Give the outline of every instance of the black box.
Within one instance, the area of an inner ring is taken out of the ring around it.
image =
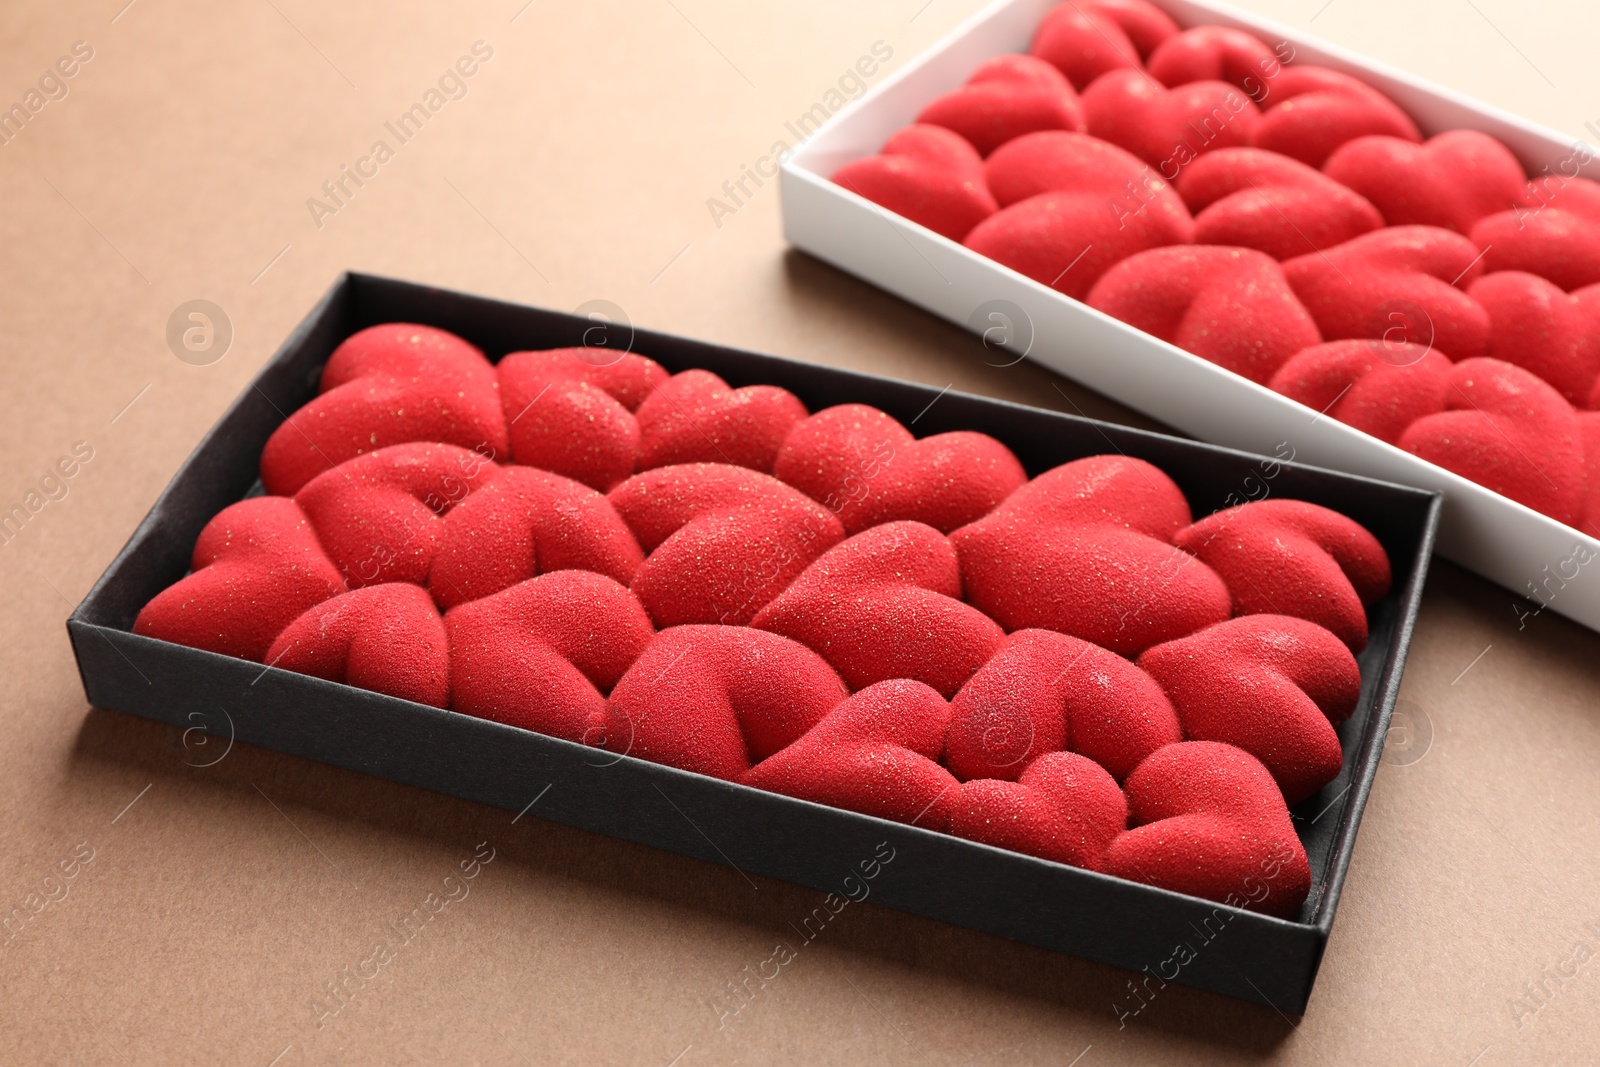
[[[187,728],[199,725],[249,743],[517,812],[537,798],[536,816],[822,890],[837,891],[858,861],[892,848],[870,889],[873,902],[1129,969],[1148,988],[1168,979],[1302,1014],[1315,980],[1395,701],[1438,521],[1439,494],[1028,407],[707,344],[648,331],[366,275],[343,275],[189,457],[130,540],[66,623],[89,702]],[[1349,515],[1379,537],[1394,564],[1394,590],[1370,611],[1371,639],[1359,658],[1363,692],[1355,713],[1338,728],[1345,761],[1339,777],[1292,812],[1310,860],[1313,886],[1299,921],[1285,921],[933,832],[737,785],[491,722],[131,633],[134,616],[149,599],[184,575],[197,534],[216,512],[257,490],[261,448],[284,417],[314,396],[321,368],[337,344],[356,330],[388,321],[415,321],[453,331],[497,359],[508,351],[604,343],[631,347],[671,370],[705,367],[737,386],[767,382],[791,390],[813,411],[846,401],[877,405],[924,435],[958,429],[987,432],[1010,446],[1032,476],[1078,457],[1115,451],[1152,461],[1178,482],[1198,516],[1265,494],[1313,501]],[[1188,943],[1192,957],[1172,974],[1178,944]]]

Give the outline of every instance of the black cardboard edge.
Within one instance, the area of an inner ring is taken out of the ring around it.
[[[74,620],[75,645],[96,685],[90,700],[181,727],[205,729],[237,743],[247,743],[663,849],[736,869],[850,896],[867,883],[858,867],[888,841],[896,856],[867,888],[872,902],[1051,949],[1152,972],[1173,954],[1174,931],[1186,928],[1214,935],[1182,973],[1182,982],[1260,1003],[1265,990],[1300,991],[1320,952],[1322,934],[1315,927],[1264,916],[945,835],[766,792],[438,709]],[[1272,999],[1297,1011],[1297,991]],[[1163,922],[1148,922],[1151,907],[1161,908]],[[372,732],[370,722],[381,715],[386,729]]]
[[[190,455],[132,537],[67,622],[89,702],[188,728],[201,728],[243,741],[514,811],[533,796],[510,756],[550,770],[551,795],[531,812],[548,819],[824,890],[842,892],[839,859],[872,836],[921,859],[871,887],[871,899],[891,907],[1140,972],[1145,983],[1176,981],[1298,1014],[1305,1010],[1329,933],[1399,684],[1439,516],[1438,494],[1088,419],[641,330],[631,331],[632,347],[673,368],[706,366],[737,386],[758,381],[790,387],[814,410],[845,398],[882,407],[925,434],[975,428],[1003,439],[1036,474],[1046,454],[1119,452],[1182,468],[1174,475],[1201,515],[1222,506],[1219,487],[1266,478],[1280,494],[1314,499],[1345,512],[1375,531],[1389,551],[1402,587],[1374,611],[1374,638],[1362,656],[1363,702],[1340,735],[1347,757],[1341,777],[1295,812],[1339,809],[1331,833],[1311,833],[1314,898],[1301,922],[1281,920],[939,834],[622,757],[606,768],[606,754],[521,730],[128,633],[139,606],[186,571],[188,552],[205,521],[249,490],[262,444],[284,415],[313,395],[316,372],[339,339],[367,324],[398,319],[427,322],[463,334],[497,358],[509,349],[578,343],[590,322],[575,316],[360,274],[343,274]],[[1162,970],[1184,938],[1202,946],[1174,978]],[[619,788],[641,805],[616,806]],[[384,731],[369,728],[374,715],[383,716]]]

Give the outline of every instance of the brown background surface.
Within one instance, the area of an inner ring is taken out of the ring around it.
[[[714,1004],[820,895],[658,852],[238,745],[222,758],[174,729],[85,706],[62,623],[194,444],[341,269],[359,268],[563,309],[606,298],[652,328],[1127,421],[1126,411],[1032,367],[986,368],[971,338],[784,247],[771,184],[717,227],[705,204],[880,39],[902,63],[974,10],[974,0],[818,0],[805,4],[643,0],[631,4],[504,0],[422,5],[265,0],[180,5],[173,0],[68,0],[0,14],[0,102],[9,105],[78,39],[95,57],[0,155],[0,510],[23,498],[56,459],[84,440],[95,456],[0,555],[0,913],[22,906],[75,847],[94,856],[0,953],[0,1061],[8,1063],[727,1063],[766,1061],[953,1064],[1296,1063],[1579,1064],[1599,1061],[1600,903],[1600,638],[1548,613],[1519,623],[1511,595],[1442,562],[1431,578],[1402,695],[1417,738],[1379,774],[1317,991],[1304,1021],[1173,986],[1121,1030],[1111,1012],[1127,974],[873,907],[852,906],[721,1029]],[[1599,15],[1581,0],[1251,0],[1247,5],[1577,136],[1600,114]],[[454,101],[319,230],[304,204],[479,39],[495,52]],[[330,1016],[311,1005],[486,840],[497,857],[453,903]],[[178,361],[164,342],[168,314],[198,296],[220,303],[236,331],[226,358],[203,368]]]

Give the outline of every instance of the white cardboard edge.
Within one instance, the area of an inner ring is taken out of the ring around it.
[[[828,179],[845,162],[871,155],[936,96],[962,84],[977,65],[998,53],[1025,51],[1035,26],[1055,0],[996,0],[840,112],[782,161],[780,183],[784,236],[793,245],[964,328],[980,303],[998,299],[1015,303],[1032,319],[1034,336],[1029,358],[1196,438],[1269,456],[1292,447],[1294,460],[1437,491],[1445,495],[1438,553],[1518,594],[1506,606],[1521,622],[1544,607],[1600,631],[1600,581],[1579,581],[1583,564],[1600,557],[1599,540],[1158,339],[1143,333],[847,191]],[[1217,23],[1246,29],[1273,43],[1289,41],[1297,57],[1358,75],[1387,93],[1412,114],[1426,135],[1457,127],[1481,130],[1507,143],[1533,173],[1569,160],[1577,146],[1560,135],[1420,79],[1211,0],[1152,0],[1182,25]],[[1598,158],[1583,169],[1591,177],[1600,168]]]

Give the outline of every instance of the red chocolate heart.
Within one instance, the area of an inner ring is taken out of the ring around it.
[[[1401,436],[1398,446],[1569,525],[1581,520],[1585,492],[1584,451],[1574,410],[1555,389],[1524,369],[1494,359],[1473,359],[1454,365],[1445,397],[1447,411],[1417,419]]]
[[[1368,635],[1366,608],[1388,593],[1392,574],[1386,553],[1375,537],[1360,524],[1328,508],[1297,500],[1260,500],[1220,511],[1177,533],[1175,543],[1208,564],[1230,587],[1235,615],[1266,614],[1288,615],[1314,622],[1334,633],[1355,652],[1365,647]]]
[[[1600,286],[1589,286],[1570,295],[1538,275],[1517,271],[1503,271],[1479,277],[1467,291],[1485,307],[1491,327],[1484,355],[1523,367],[1552,385],[1574,406],[1586,406],[1600,374]]]
[[[1102,196],[1102,207],[1120,227],[1131,217],[1146,211],[1162,217],[1185,244],[1193,235],[1187,207],[1172,185],[1156,175],[1150,166],[1119,147],[1086,134],[1057,131],[1049,131],[1023,136],[997,150],[985,163],[985,177],[991,191],[1003,208],[1050,191]]]
[[[884,145],[879,155],[847,163],[832,176],[835,183],[899,215],[954,240],[961,241],[973,227],[998,209],[983,182],[982,156],[964,138],[940,126],[913,125],[897,131]]]
[[[1001,55],[981,64],[963,87],[937,98],[918,115],[916,122],[944,127],[962,136],[984,156],[1020,135],[1043,130],[1082,130],[1084,121],[1077,94],[1062,73],[1046,61],[1028,55]]]
[[[844,531],[833,514],[797,490],[767,475],[741,467],[718,464],[691,464],[654,469],[635,476],[614,489],[608,497],[648,555],[630,585],[660,628],[691,623],[747,624],[761,608],[793,581],[814,560],[843,539]]]
[[[856,533],[887,521],[910,520],[924,523],[946,533],[989,512],[1027,479],[1024,470],[1009,449],[988,435],[963,430],[917,439],[890,415],[866,405],[848,404],[825,409],[798,425],[786,439],[773,468],[775,476],[819,502],[836,515],[847,532]]]
[[[1328,248],[1381,227],[1384,223],[1376,208],[1359,195],[1304,164],[1278,154],[1255,148],[1237,148],[1208,153],[1185,168],[1178,182],[1178,191],[1196,216],[1196,243],[1254,248],[1282,260]]]
[[[1290,805],[1309,796],[1338,776],[1343,754],[1333,725],[1347,718],[1357,703],[1361,682],[1358,666],[1348,647],[1337,636],[1316,624],[1288,616],[1257,614],[1233,619],[1145,651],[1136,663],[1160,684],[1177,711],[1186,739],[1227,742],[1245,750],[1266,765]]]
[[[1241,90],[1222,81],[1196,81],[1169,90],[1141,71],[1115,71],[1097,80],[1083,93],[1082,101],[1088,132],[1123,148],[1155,167],[1164,179],[1175,180],[1183,167],[1208,151],[1250,145],[1261,113]]]
[[[1149,58],[1147,68],[1150,75],[1170,88],[1198,81],[1217,81],[1229,83],[1242,89],[1258,102],[1266,97],[1266,82],[1276,77],[1281,68],[1277,54],[1270,46],[1253,35],[1235,28],[1206,24],[1186,30],[1166,40]]]
[[[1105,272],[1121,260],[1140,251],[1191,241],[1194,223],[1186,216],[1163,210],[1139,210],[1124,199],[1095,192],[1063,191],[1039,195],[1007,207],[972,230],[965,243],[974,251],[1073,298],[1083,300]]]
[[[1591,536],[1600,537],[1600,412],[1590,411],[1578,411],[1577,415],[1580,437],[1584,447],[1584,466],[1586,477],[1586,493],[1583,514],[1579,522],[1578,528]]]
[[[585,741],[603,726],[604,696],[649,646],[655,633],[640,603],[625,587],[602,575],[575,569],[545,574],[450,610],[443,621],[449,638],[451,703],[453,710],[572,741]]]
[[[1229,744],[1194,741],[1169,746],[1150,756],[1130,777],[1125,788],[1133,828],[1119,835],[1108,848],[1102,868],[1105,872],[1193,896],[1289,919],[1297,917],[1310,888],[1309,864],[1283,800],[1267,770],[1251,755]]]
[[[1327,339],[1380,338],[1436,348],[1455,361],[1482,355],[1489,335],[1489,317],[1480,303],[1456,286],[1469,286],[1482,270],[1479,252],[1472,242],[1456,233],[1436,227],[1398,226],[1375,231],[1328,250],[1301,256],[1283,263],[1283,273]]]
[[[1081,300],[1104,272],[1124,257],[1150,248],[1193,241],[1194,224],[1176,191],[1139,158],[1101,139],[1083,134],[1053,131],[1026,135],[997,150],[985,165],[986,178],[1004,210],[973,230],[966,242],[968,247]]]
[[[641,435],[638,469],[645,470],[677,464],[701,462],[730,464],[770,473],[780,446],[793,428],[808,416],[806,408],[791,392],[771,385],[754,385],[732,390],[718,375],[693,368],[676,375],[658,387],[637,411]]]
[[[266,662],[273,666],[441,708],[448,706],[450,665],[446,630],[430,595],[421,586],[397,582],[353,590],[310,608],[280,633],[266,654]]]
[[[1140,57],[1148,57],[1166,40],[1179,32],[1179,27],[1167,13],[1146,0],[1087,0],[1081,7],[1113,21],[1130,39]]]
[[[1331,178],[1357,192],[1377,207],[1388,225],[1431,225],[1469,234],[1477,221],[1490,214],[1507,211],[1521,201],[1528,179],[1519,161],[1501,142],[1486,134],[1471,130],[1453,130],[1438,135],[1421,144],[1389,136],[1361,136],[1342,145],[1329,156],[1322,169]]]
[[[953,835],[1091,870],[1100,869],[1108,846],[1126,827],[1127,805],[1115,780],[1098,763],[1070,752],[1050,752],[1033,761],[1015,782],[981,779],[964,782],[951,805],[949,831]]]
[[[630,529],[606,497],[572,480],[529,467],[509,467],[445,515],[429,575],[429,588],[443,609],[489,595],[540,574],[568,569],[593,571],[627,585],[642,565],[644,556]]]
[[[232,505],[215,515],[199,534],[192,556],[191,573],[155,596],[140,611],[132,629],[139,635],[260,662],[282,629],[313,606],[347,590],[338,568],[327,558],[307,518],[291,498],[257,496]]]
[[[312,525],[329,559],[338,567],[351,588],[393,581],[426,584],[444,526],[443,516],[500,473],[500,467],[475,452],[449,444],[406,443],[359,456],[317,476],[294,496]]]
[[[1014,633],[955,695],[946,747],[946,763],[958,778],[1014,779],[1041,755],[1068,749],[1096,762],[1120,780],[1152,752],[1183,737],[1175,711],[1155,681],[1124,658],[1096,645],[1053,631],[1032,629]]]
[[[1359,80],[1327,68],[1301,64],[1284,67],[1268,86],[1269,93],[1261,119],[1253,128],[1253,146],[1276,151],[1319,169],[1336,148],[1361,136],[1384,135],[1415,143],[1423,138],[1410,117],[1384,95]]]
[[[742,784],[856,812],[944,831],[960,785],[940,764],[950,707],[939,694],[919,682],[900,679],[878,682],[839,703],[792,744],[762,760],[738,779]]]
[[[750,768],[797,741],[850,694],[827,663],[803,645],[778,635],[741,626],[688,625],[660,631],[615,687],[605,708],[604,748],[733,782],[742,779]]]
[[[1265,383],[1293,353],[1321,341],[1315,322],[1290,287],[1283,268],[1270,255],[1250,249],[1220,246],[1192,246],[1147,251],[1128,258],[1108,271],[1088,296],[1089,305],[1124,322],[1256,382]]]
[[[261,455],[261,478],[269,494],[292,495],[317,475],[358,455],[403,442],[442,442],[479,450],[491,458],[506,455],[508,444],[495,371],[478,349],[442,329],[394,322],[362,330],[338,345],[323,371],[319,396],[291,414],[269,439]]]
[[[604,492],[635,472],[640,442],[640,427],[632,412],[667,376],[665,370],[650,360],[628,353],[617,356],[605,349],[571,348],[510,353],[497,366],[513,461],[567,477]]]
[[[1106,72],[1127,69],[1140,71],[1140,51],[1122,27],[1113,11],[1096,9],[1101,5],[1091,4],[1063,3],[1051,9],[1037,25],[1029,52],[1055,66],[1080,92]]]
[[[636,411],[646,398],[669,377],[668,372],[653,360],[630,352],[618,352],[607,347],[595,346],[512,352],[503,357],[497,365],[503,392],[514,385],[508,378],[527,379],[541,387],[543,383],[552,380],[581,381],[601,389],[631,412]],[[511,418],[521,409],[507,399],[505,406]]]
[[[1440,352],[1407,342],[1376,339],[1346,339],[1308,347],[1290,358],[1269,381],[1270,388],[1328,416],[1395,445],[1407,427],[1418,418],[1444,410],[1453,363]]]
[[[1229,617],[1230,599],[1223,581],[1200,561],[1170,544],[1170,536],[1191,521],[1186,501],[1172,480],[1149,463],[1120,456],[1096,456],[1068,463],[1033,479],[988,516],[950,534],[962,564],[963,584],[968,601],[1011,631],[1033,628],[1056,630],[1128,655]]]
[[[961,601],[961,573],[955,550],[939,531],[918,522],[890,522],[859,533],[825,553],[754,617],[749,625],[797,640],[825,658],[853,691],[887,679],[910,678],[929,686],[950,698],[999,647],[1005,634],[990,618]]]
[[[1484,217],[1472,228],[1471,240],[1484,251],[1485,270],[1492,272],[1512,270],[1538,274],[1568,291],[1600,283],[1600,184],[1587,179],[1551,176],[1529,183],[1519,205],[1512,210]]]

